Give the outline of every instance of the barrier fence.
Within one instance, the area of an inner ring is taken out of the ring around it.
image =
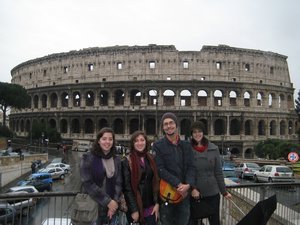
[[[277,198],[277,208],[270,219],[268,225],[300,225],[300,182],[296,182],[294,183],[265,183],[241,185],[227,186],[228,191],[232,194],[232,202],[222,197],[221,200],[220,209],[221,221],[223,225],[236,225],[258,202],[267,198],[275,194]],[[57,218],[58,220],[55,224],[59,225],[68,224],[70,220],[65,220],[65,218],[70,219],[71,207],[77,192],[48,192],[44,193],[23,193],[13,196],[6,194],[0,194],[0,224],[33,225],[40,225],[46,218]],[[206,218],[202,221],[205,225],[209,224]],[[121,214],[123,223],[125,225],[125,216]],[[63,222],[68,221],[68,223]]]

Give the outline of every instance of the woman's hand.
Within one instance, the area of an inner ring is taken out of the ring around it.
[[[115,213],[116,212],[118,208],[118,204],[115,200],[111,200],[107,206],[109,210]]]
[[[138,222],[139,220],[139,213],[140,212],[136,211],[132,213],[131,216],[133,220],[133,222]]]
[[[199,199],[200,197],[200,193],[197,189],[193,189],[191,193],[192,197],[195,199]]]
[[[189,184],[184,184],[180,183],[177,188],[177,190],[183,197],[184,199],[188,194],[188,193],[190,186]]]
[[[226,195],[222,195],[227,199],[231,199],[232,197],[232,196],[228,191]]]
[[[159,205],[160,204],[156,203],[151,213],[151,215],[155,214],[155,220],[158,221],[159,217]]]

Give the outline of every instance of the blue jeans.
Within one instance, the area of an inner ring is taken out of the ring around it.
[[[169,204],[167,205],[163,203],[160,206],[160,218],[162,225],[187,225],[189,221],[190,213],[190,206],[189,199],[187,196],[183,201],[177,204]]]

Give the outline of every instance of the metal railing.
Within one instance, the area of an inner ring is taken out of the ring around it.
[[[296,182],[294,183],[276,183],[258,184],[236,185],[227,187],[228,191],[232,194],[232,201],[229,201],[224,198],[221,198],[220,210],[222,225],[235,225],[261,200],[265,199],[275,194],[277,198],[277,208],[270,219],[267,225],[295,225],[300,224],[300,182]],[[12,196],[5,194],[0,194],[0,204],[6,209],[1,209],[0,224],[31,225],[40,225],[47,218],[60,218],[59,222],[54,224],[62,224],[62,218],[70,218],[72,205],[74,198],[78,192],[47,192],[45,193],[23,193],[17,196]],[[10,218],[9,211],[16,202],[22,202],[20,207]],[[28,204],[30,200],[28,199],[34,199],[34,204],[32,205]],[[209,224],[206,218],[202,221],[205,225]],[[5,212],[7,213],[5,217]]]

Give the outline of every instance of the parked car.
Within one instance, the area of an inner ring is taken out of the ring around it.
[[[52,163],[64,163],[64,159],[59,157],[55,158],[53,158],[51,162]]]
[[[235,171],[237,176],[243,179],[246,178],[253,178],[254,172],[259,170],[260,168],[259,164],[248,162],[245,163],[240,163],[236,168],[235,166]]]
[[[71,219],[69,218],[48,218],[44,220],[41,224],[42,225],[71,225],[72,223],[71,224]]]
[[[64,169],[64,170],[67,174],[71,169],[69,164],[59,163],[52,163],[47,166],[46,167],[46,168],[50,168],[59,167],[63,169]]]
[[[294,182],[295,179],[293,171],[288,167],[287,166],[279,165],[264,165],[258,172],[257,170],[254,174],[254,181],[257,182]]]
[[[52,190],[52,183],[45,182],[41,180],[30,180],[32,181],[25,182],[24,185],[27,185],[34,186],[39,192],[50,191]]]
[[[27,180],[22,180],[17,183],[19,186],[23,186],[27,184],[29,182],[35,180],[40,180],[46,183],[50,183],[52,187],[53,180],[52,177],[50,173],[40,172],[36,173],[34,173],[29,176]]]
[[[223,167],[222,170],[223,170],[223,174],[224,178],[226,178],[238,184],[240,183],[240,179],[238,178],[234,169],[235,168],[229,167]]]
[[[222,166],[225,167],[235,168],[237,165],[238,164],[233,161],[226,160],[222,160]]]
[[[16,212],[15,208],[8,203],[2,203],[0,201],[0,224],[10,224],[14,219],[14,222],[17,218],[16,217]]]
[[[33,186],[15,186],[17,187],[12,187],[7,190],[6,193],[6,194],[11,196],[13,198],[7,201],[11,206],[13,206],[16,211],[17,214],[27,215],[32,207],[36,205],[37,199],[35,198],[25,198],[27,197],[21,198],[20,198],[16,196],[28,193],[36,193],[39,191]]]
[[[64,179],[65,177],[65,172],[66,174],[65,170],[60,167],[52,167],[48,168],[45,168],[38,171],[44,173],[50,173],[53,180],[54,179]]]

